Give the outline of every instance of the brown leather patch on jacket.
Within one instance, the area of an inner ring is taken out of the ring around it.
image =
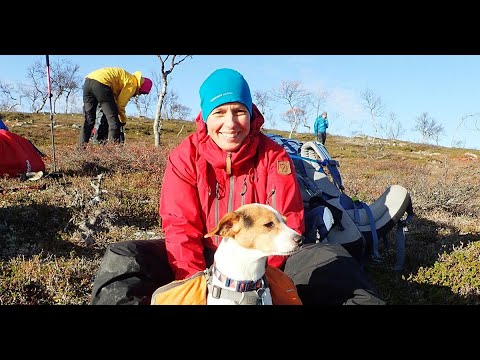
[[[277,172],[281,175],[288,175],[292,173],[289,161],[277,161]]]

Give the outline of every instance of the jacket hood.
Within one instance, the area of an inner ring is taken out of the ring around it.
[[[137,85],[136,92],[134,93],[138,94],[139,89],[141,85],[142,72],[141,71],[137,71],[133,73],[133,75],[136,79],[137,81]]]

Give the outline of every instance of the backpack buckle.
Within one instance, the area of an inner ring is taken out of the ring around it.
[[[256,290],[257,296],[258,298],[256,302],[256,305],[264,305],[264,297],[266,294],[266,289],[264,288],[260,288]]]
[[[222,289],[216,285],[213,285],[212,289],[212,293],[211,294],[213,298],[218,299],[221,297],[221,291]]]

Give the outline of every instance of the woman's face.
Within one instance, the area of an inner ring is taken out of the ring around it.
[[[237,102],[232,103],[226,103],[215,108],[210,114],[207,119],[207,130],[209,135],[216,144],[222,149],[226,151],[236,151],[240,146],[248,135],[250,130],[250,114],[246,106]]]

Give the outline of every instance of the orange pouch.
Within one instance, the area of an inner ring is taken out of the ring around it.
[[[206,305],[207,291],[207,286],[205,272],[201,271],[186,279],[174,281],[159,288],[152,294],[151,305]],[[295,285],[291,279],[284,272],[277,268],[267,265],[266,272],[267,282],[268,280],[273,305],[302,305]]]
[[[290,278],[289,276],[279,269],[269,265],[267,265],[266,272],[266,277],[269,284],[270,291],[272,298],[272,303],[275,305],[303,305],[298,295],[296,286]]]
[[[153,294],[151,300],[151,305],[206,305],[207,291],[207,286],[205,272],[201,271],[184,280],[177,280],[158,288]]]

